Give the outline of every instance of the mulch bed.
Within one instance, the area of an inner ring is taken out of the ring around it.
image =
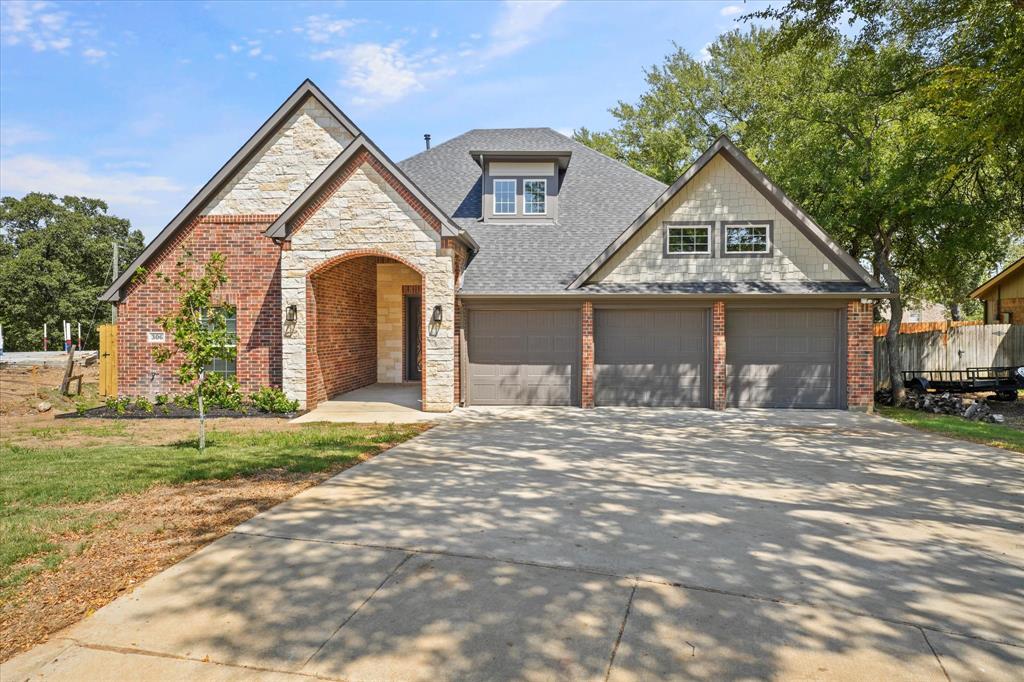
[[[88,418],[117,419],[124,419],[199,418],[198,410],[171,404],[169,405],[156,405],[149,411],[130,405],[120,412],[113,408],[104,405],[79,412],[71,412],[55,415],[55,419]],[[244,407],[238,410],[222,408],[210,408],[205,411],[207,418],[259,418],[292,419],[304,412],[274,413],[265,412],[253,407]]]

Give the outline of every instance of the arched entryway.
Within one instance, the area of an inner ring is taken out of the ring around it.
[[[320,265],[307,276],[306,295],[306,366],[307,406],[311,407],[331,399],[344,399],[344,395],[386,396],[391,400],[420,408],[423,396],[423,363],[425,343],[423,276],[416,268],[396,257],[364,252],[333,259]]]

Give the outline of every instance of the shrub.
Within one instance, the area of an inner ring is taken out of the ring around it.
[[[151,401],[144,397],[138,397],[135,401],[135,407],[147,413],[152,413],[154,408]]]
[[[271,413],[285,413],[294,412],[299,409],[299,402],[296,400],[289,400],[281,389],[268,387],[264,387],[252,393],[249,398],[252,405],[261,411]]]
[[[164,394],[160,394],[155,397],[155,404],[159,406],[164,406],[168,405],[171,401],[170,396]]]
[[[106,400],[105,404],[107,408],[113,410],[116,414],[121,415],[125,414],[126,410],[130,403],[130,399],[126,397],[121,398],[111,397]]]
[[[202,389],[205,402],[211,406],[234,410],[242,409],[243,397],[237,380],[233,377],[226,378],[218,374],[210,374],[203,383]]]

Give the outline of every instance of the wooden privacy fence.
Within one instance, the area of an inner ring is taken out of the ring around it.
[[[982,325],[985,323],[979,320],[961,321],[951,321],[950,320],[935,322],[905,322],[900,325],[899,333],[903,334],[910,333],[916,333],[930,331],[944,331],[950,328],[978,325]],[[889,326],[889,322],[878,322],[873,325],[873,335],[876,337],[885,336]]]
[[[98,326],[99,334],[99,396],[117,396],[118,392],[117,381],[117,324],[104,324]]]
[[[898,334],[896,342],[903,370],[956,370],[974,367],[1013,366],[1024,365],[1024,325],[992,324],[951,327],[941,331],[930,331]],[[888,362],[885,337],[876,337],[874,341],[875,361],[875,386],[888,385]]]

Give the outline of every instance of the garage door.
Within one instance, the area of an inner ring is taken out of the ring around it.
[[[726,310],[727,385],[729,406],[756,407],[830,408],[838,407],[841,373],[840,355],[839,312],[835,310]]]
[[[595,405],[670,406],[704,406],[708,405],[709,346],[706,310],[692,309],[597,309],[594,322],[595,360]]]
[[[469,402],[478,405],[578,405],[578,394],[580,359],[580,319],[578,310],[484,310],[474,309],[469,312],[467,341],[468,357]]]

